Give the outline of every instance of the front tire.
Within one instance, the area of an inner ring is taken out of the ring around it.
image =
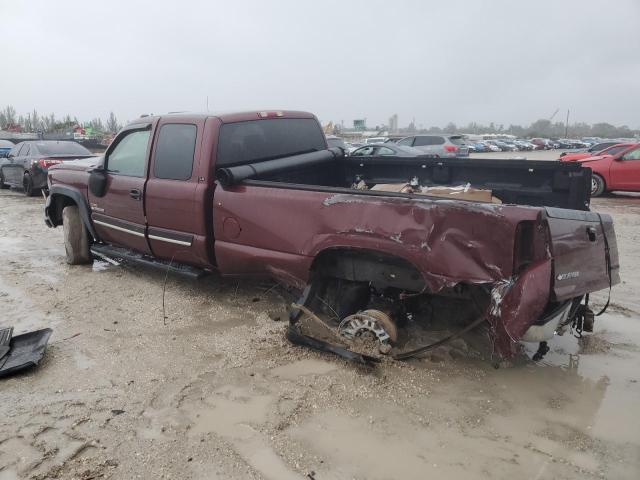
[[[606,189],[606,185],[604,179],[600,175],[596,174],[592,174],[591,187],[591,197],[596,197],[600,196],[604,193]]]
[[[62,214],[65,250],[67,263],[71,265],[86,264],[91,263],[92,260],[89,248],[89,237],[88,232],[83,223],[77,205],[64,207]]]

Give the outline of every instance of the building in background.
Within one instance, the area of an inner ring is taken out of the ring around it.
[[[389,122],[388,127],[389,133],[396,133],[398,130],[398,116],[399,115],[395,114],[389,118]]]
[[[354,119],[353,122],[353,129],[357,131],[363,131],[367,130],[366,122],[366,118],[364,119]]]

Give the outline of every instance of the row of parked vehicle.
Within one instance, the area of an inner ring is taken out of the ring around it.
[[[22,142],[14,145],[10,142],[0,141],[0,188],[16,187],[21,188],[27,196],[34,196],[47,187],[47,176],[48,168],[69,159],[79,159],[94,156],[89,150],[75,142],[38,140]],[[592,169],[592,196],[598,196],[608,191],[617,190],[640,191],[640,143],[620,143],[613,141],[599,143],[570,152],[563,152],[560,156],[560,161],[577,161]],[[348,151],[350,156],[361,157],[393,156],[398,157],[434,157],[439,158],[468,157],[470,151],[478,151],[480,143],[470,144],[461,135],[415,135],[401,138],[388,137],[376,143],[360,145],[347,144],[340,137],[327,137],[329,147],[338,146]],[[524,141],[513,140],[509,141],[487,140],[481,144],[491,147],[491,151],[503,150],[502,144],[507,145],[510,151],[516,151]]]
[[[418,149],[416,153],[436,155],[440,157],[466,157],[469,153],[488,152],[512,152],[556,149],[573,150],[581,152],[596,152],[621,142],[615,140],[603,141],[596,139],[577,140],[573,139],[555,139],[535,138],[527,140],[502,138],[498,139],[474,140],[461,135],[421,134],[420,135],[375,137],[365,139],[363,143],[345,142],[342,138],[335,136],[328,136],[327,139],[330,146],[338,146],[343,148],[352,155],[357,149],[360,155],[371,150],[369,146],[373,144],[392,143]],[[406,154],[411,151],[404,150],[400,153]]]
[[[578,162],[592,170],[591,196],[596,197],[610,191],[640,191],[640,143],[620,143],[604,142],[578,152],[566,153],[561,154],[559,160],[567,162]]]

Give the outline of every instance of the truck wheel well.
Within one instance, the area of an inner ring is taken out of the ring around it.
[[[425,285],[424,278],[418,269],[406,259],[385,253],[363,249],[341,248],[332,248],[323,251],[317,255],[311,267],[312,276],[319,275],[332,277],[357,282],[370,282],[379,289],[394,288],[416,292],[424,291]]]
[[[79,208],[81,219],[94,241],[98,241],[99,239],[91,221],[90,211],[85,197],[75,188],[53,185],[50,190],[51,202],[47,212],[53,226],[58,226],[62,224],[62,211],[67,206],[76,206]]]
[[[66,195],[54,194],[52,200],[53,205],[54,203],[54,208],[50,210],[49,214],[52,221],[56,226],[62,224],[62,213],[63,209],[67,206],[73,206],[77,205],[73,199]]]

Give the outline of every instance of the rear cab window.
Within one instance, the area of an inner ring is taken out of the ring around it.
[[[223,124],[220,128],[216,167],[221,167],[252,163],[327,149],[324,133],[315,119],[307,118],[272,118]]]
[[[154,176],[160,179],[183,180],[189,180],[192,176],[193,164],[196,144],[197,128],[195,124],[163,124],[160,128],[156,148],[154,166]]]
[[[466,145],[466,144],[463,137],[461,136],[449,136],[448,138],[451,143],[458,146],[462,146]]]

